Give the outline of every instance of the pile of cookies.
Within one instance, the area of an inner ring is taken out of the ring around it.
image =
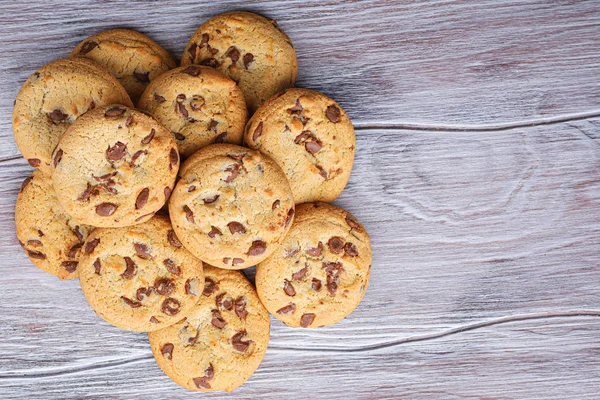
[[[100,317],[120,329],[147,332],[154,356],[165,373],[181,386],[195,390],[234,390],[256,371],[267,349],[270,333],[270,314],[292,327],[315,328],[335,323],[348,315],[360,302],[368,284],[372,257],[369,238],[363,226],[346,210],[327,204],[337,198],[348,182],[354,158],[355,134],[349,117],[335,101],[312,90],[294,88],[298,65],[291,41],[275,22],[247,12],[233,12],[216,16],[198,28],[188,43],[179,68],[167,51],[143,34],[123,29],[110,30],[87,38],[74,49],[70,57],[45,64],[26,81],[15,100],[13,128],[17,146],[35,171],[23,183],[17,201],[15,215],[18,240],[34,265],[62,279],[79,278],[85,298]],[[256,288],[238,271],[256,265]]]

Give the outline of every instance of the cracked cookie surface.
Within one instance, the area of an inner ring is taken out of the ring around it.
[[[256,275],[256,287],[261,301],[272,315],[292,327],[314,328],[334,324],[349,315],[358,305],[363,297],[369,282],[372,254],[369,237],[363,226],[349,213],[343,209],[319,202],[297,205],[294,224],[280,247],[268,258],[257,266]]]
[[[236,82],[244,94],[249,111],[254,112],[260,104],[281,90],[294,86],[298,69],[295,50],[289,38],[274,22],[256,14],[245,12],[229,12],[215,16],[199,27],[188,43],[182,56],[181,66],[197,64],[210,66],[225,74]]]
[[[116,77],[127,91],[135,104],[139,97],[150,82],[164,72],[176,67],[176,63],[169,53],[161,46],[147,36],[139,32],[126,29],[112,29],[89,37],[78,44],[72,52],[71,56],[81,56],[95,61],[107,68],[112,75]]]
[[[175,141],[170,132],[155,120],[141,111],[131,109],[121,105],[112,105],[90,111],[81,117],[65,132],[55,150],[52,157],[53,173],[52,177],[58,200],[67,213],[79,222],[98,227],[122,227],[146,221],[165,204],[171,192],[179,166],[179,158]]]
[[[76,59],[60,59],[47,64],[31,75],[21,88],[16,98],[12,118],[12,123],[15,140],[20,151],[31,166],[43,170],[47,175],[51,174],[51,154],[65,130],[82,114],[92,109],[115,103],[132,107],[132,103],[124,88],[105,68],[90,60],[80,58]]]
[[[230,144],[216,144],[205,147],[192,155],[181,167],[180,177],[169,202],[170,217],[175,231],[186,247],[199,258],[209,264],[228,269],[243,269],[254,265],[270,255],[283,239],[293,220],[294,206],[292,195],[285,175],[273,160],[257,151]]]
[[[353,127],[349,118],[340,105],[323,94],[305,89],[293,88],[278,94],[262,105],[251,118],[246,127],[244,139],[247,146],[268,155],[276,161],[287,175],[296,204],[314,201],[331,202],[339,196],[349,180],[354,159],[356,141]]]
[[[97,228],[87,239],[82,250],[79,269],[81,286],[84,294],[90,305],[99,316],[118,328],[134,331],[151,331],[163,328],[181,320],[198,300],[204,289],[203,264],[183,247],[172,230],[168,217],[156,216],[144,223],[116,229]]]
[[[39,268],[62,279],[72,279],[78,277],[78,265],[79,257],[84,241],[93,228],[89,226],[78,224],[64,212],[57,199],[49,177],[45,175],[39,170],[35,170],[23,183],[16,202],[15,213],[16,232],[18,240],[33,264]]]
[[[246,104],[242,92],[233,81],[211,68],[202,66],[192,65],[174,69],[165,73],[150,83],[140,99],[138,107],[149,112],[161,123],[173,133],[182,157],[187,157],[199,149],[212,143],[224,143],[241,144],[245,125],[247,120]]]
[[[205,270],[206,285],[199,301],[188,313],[185,319],[169,327],[149,333],[149,340],[155,359],[162,370],[179,385],[192,390],[211,391],[215,390],[232,391],[249,379],[261,362],[265,354],[270,336],[270,319],[267,311],[260,302],[253,287],[243,274],[237,271],[228,271],[206,265]]]

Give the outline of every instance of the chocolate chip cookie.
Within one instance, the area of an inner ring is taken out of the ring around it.
[[[312,90],[293,88],[274,96],[259,108],[247,124],[244,139],[248,147],[258,150],[274,159],[285,172],[290,183],[296,204],[314,201],[331,202],[341,194],[349,179],[354,159],[355,145],[355,135],[351,121],[339,104],[326,96]]]
[[[78,277],[78,263],[80,251],[85,240],[92,228],[88,226],[77,224],[61,208],[54,192],[50,179],[39,170],[35,170],[23,183],[16,202],[15,215],[16,231],[17,237],[32,263],[41,269],[62,279],[72,279]]]
[[[185,67],[180,67],[165,73],[150,83],[140,99],[138,107],[149,112],[160,122],[172,132],[178,145],[179,151],[182,157],[187,157],[200,148],[212,143],[226,143],[241,144],[245,125],[247,120],[246,106],[242,92],[233,81],[211,68],[202,66],[192,65]]]
[[[369,237],[363,226],[349,213],[343,209],[319,202],[297,205],[294,224],[280,247],[268,258],[257,266],[256,285],[260,299],[271,314],[289,326],[309,328],[326,326],[339,321],[351,313],[358,305],[365,293],[369,280],[372,257]]]
[[[63,135],[52,156],[53,182],[59,202],[68,214],[79,222],[98,227],[122,227],[146,221],[164,205],[172,190],[179,165],[179,158],[175,141],[170,132],[151,117],[142,112],[120,105],[112,105],[107,107],[97,108],[80,117]]]
[[[155,78],[164,72],[176,67],[176,63],[171,56],[164,48],[142,33],[126,29],[112,29],[89,37],[76,46],[70,55],[84,57],[95,61],[104,66],[121,82],[135,103],[148,84]]]
[[[188,389],[204,391],[232,391],[248,380],[258,367],[265,354],[270,336],[270,321],[268,313],[259,300],[253,287],[241,273],[236,271],[227,271],[207,266],[205,270],[206,283],[199,301],[187,314],[186,318],[166,328],[149,333],[149,340],[155,359],[162,370],[178,384]]]
[[[193,254],[207,263],[221,268],[238,269],[250,267],[263,260],[276,249],[290,227],[294,214],[294,204],[289,185],[284,174],[274,161],[257,151],[230,144],[216,144],[205,147],[192,155],[182,166],[179,179],[169,202],[170,217],[175,231],[182,242]]]
[[[62,59],[51,62],[38,70],[22,86],[16,98],[12,118],[13,132],[18,148],[32,167],[42,169],[47,175],[51,174],[51,154],[65,130],[82,114],[92,109],[115,103],[132,106],[131,100],[122,86],[105,68],[90,60],[79,58],[77,59]]]
[[[236,82],[244,94],[250,113],[254,112],[260,104],[279,91],[294,86],[298,68],[295,50],[289,38],[274,22],[255,14],[247,12],[229,12],[214,17],[199,27],[190,40],[183,54],[181,64],[183,66],[197,64],[210,66],[225,74]]]
[[[118,328],[134,331],[152,331],[166,327],[184,318],[201,296],[204,288],[204,278],[202,262],[196,258],[183,247],[175,234],[167,217],[157,215],[145,223],[116,229],[97,229],[89,236],[84,245],[79,264],[81,288],[90,305],[99,316]]]

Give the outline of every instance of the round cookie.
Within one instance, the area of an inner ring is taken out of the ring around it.
[[[131,100],[122,86],[105,68],[90,60],[80,58],[76,59],[60,59],[45,65],[28,78],[21,88],[16,98],[12,118],[12,123],[15,140],[20,151],[32,167],[42,169],[47,175],[51,174],[51,154],[65,130],[82,114],[91,109],[115,103],[132,106]]]
[[[181,66],[197,64],[210,66],[230,77],[238,84],[243,93],[250,112],[254,112],[260,104],[279,91],[294,86],[298,69],[296,54],[290,39],[274,22],[255,14],[247,12],[229,12],[213,17],[198,28],[189,41],[182,57]]]
[[[157,215],[145,223],[116,229],[97,229],[89,236],[84,245],[79,264],[81,288],[90,305],[99,316],[116,327],[127,330],[148,332],[166,327],[184,318],[201,296],[204,286],[203,264],[181,245],[173,231],[167,217]]]
[[[174,230],[184,245],[196,256],[209,264],[228,269],[240,269],[250,267],[263,260],[277,248],[291,225],[294,213],[294,204],[290,189],[284,174],[274,161],[257,151],[230,144],[215,144],[203,148],[190,157],[182,166],[179,180],[169,201],[169,211]]]
[[[120,81],[135,103],[146,87],[152,80],[164,72],[176,67],[176,63],[169,53],[161,46],[144,34],[129,29],[112,29],[89,37],[76,46],[70,55],[84,57],[95,61],[104,66]]]
[[[247,124],[244,139],[248,147],[258,150],[274,159],[284,171],[290,183],[296,204],[315,201],[331,202],[339,196],[348,182],[353,164],[355,149],[355,135],[351,121],[339,104],[326,96],[312,90],[293,88],[275,96],[261,106]]]
[[[179,158],[175,141],[169,131],[145,113],[119,105],[94,109],[81,117],[65,132],[53,154],[53,182],[59,202],[68,214],[78,221],[97,227],[122,227],[146,221],[165,204],[173,187],[179,164]]]
[[[212,143],[225,143],[241,144],[245,125],[247,120],[246,106],[242,92],[233,81],[211,68],[202,66],[193,65],[186,67],[182,67],[166,72],[150,83],[140,98],[138,108],[148,111],[161,123],[172,132],[177,142],[180,154],[184,157],[188,157],[198,149]]]
[[[33,264],[39,268],[62,279],[72,279],[78,277],[78,263],[80,250],[87,236],[93,228],[75,223],[60,207],[49,177],[45,176],[41,171],[35,170],[23,183],[16,202],[15,213],[16,232],[18,240]]]
[[[363,297],[369,282],[372,254],[369,237],[363,226],[348,211],[323,203],[306,203],[297,206],[295,220],[293,225],[281,246],[268,258],[257,266],[256,275],[256,285],[259,297],[271,314],[288,325],[294,327],[319,327],[330,325],[343,319],[355,309]]]
[[[250,378],[261,362],[265,354],[270,336],[270,319],[267,311],[260,302],[253,287],[240,272],[223,270],[213,267],[205,266],[206,286],[200,300],[188,313],[185,319],[169,327],[149,333],[149,341],[155,358],[159,366],[170,378],[183,387],[193,390],[209,391],[222,390],[229,392],[237,388]]]

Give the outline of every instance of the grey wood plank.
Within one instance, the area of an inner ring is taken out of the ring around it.
[[[312,2],[298,1],[205,2],[194,0],[155,2],[117,0],[108,2],[84,0],[65,0],[58,2],[0,2],[2,21],[0,40],[3,56],[0,66],[0,85],[5,91],[0,100],[0,158],[17,155],[16,146],[11,139],[10,116],[14,98],[22,82],[40,66],[56,58],[67,56],[75,45],[86,36],[113,27],[127,27],[137,29],[151,36],[178,58],[193,31],[209,17],[221,12],[242,8],[260,13],[277,20],[292,39],[297,49],[300,67],[298,85],[322,91],[341,102],[357,125],[388,123],[433,126],[484,126],[536,120],[560,115],[600,113],[600,26],[600,5],[597,1],[553,2],[527,0],[504,2],[483,0],[470,2],[441,0],[428,2],[396,1],[372,1],[352,2],[332,1]]]

